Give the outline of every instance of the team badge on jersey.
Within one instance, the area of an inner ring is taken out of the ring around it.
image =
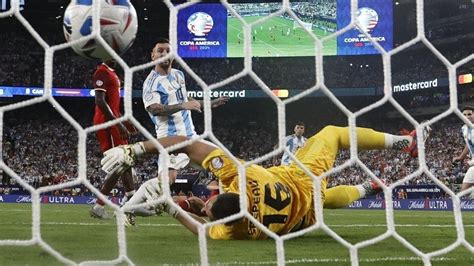
[[[96,82],[96,86],[101,86],[105,83],[101,80],[97,80]]]
[[[173,89],[177,90],[181,88],[181,86],[176,80],[172,80],[171,82],[170,80],[170,83]]]
[[[223,161],[220,157],[216,157],[212,159],[211,162],[212,167],[216,170],[222,168],[223,166]]]

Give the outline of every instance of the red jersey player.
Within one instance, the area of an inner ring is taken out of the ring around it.
[[[117,118],[121,116],[120,109],[120,81],[118,76],[115,71],[111,66],[115,64],[114,61],[109,61],[99,65],[96,70],[93,76],[93,85],[95,92],[95,106],[94,125],[98,125]],[[101,151],[104,152],[116,146],[128,144],[130,133],[124,124],[119,123],[113,126],[99,130],[96,133]],[[121,174],[123,184],[126,191],[125,196],[130,197],[135,193],[133,181],[132,170],[130,169]],[[103,219],[108,218],[104,208],[104,202],[98,198],[96,203],[90,211],[90,215],[95,218]],[[116,184],[118,180],[119,176],[111,176],[104,181],[100,192],[107,196]]]

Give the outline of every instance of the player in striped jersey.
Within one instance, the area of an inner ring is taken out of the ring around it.
[[[461,187],[461,191],[465,191],[474,185],[474,161],[473,157],[474,151],[474,128],[472,128],[467,125],[462,125],[461,132],[465,142],[464,148],[461,154],[453,159],[453,162],[461,161],[467,157],[467,155],[470,155],[471,159],[469,162],[470,167],[466,173]],[[474,123],[474,107],[470,106],[465,106],[462,110],[463,115],[472,123]],[[470,194],[470,198],[474,198],[474,194],[472,191]]]
[[[187,92],[186,88],[184,75],[182,71],[172,68],[173,59],[171,58],[158,64],[153,68],[143,84],[143,93],[142,95],[144,106],[155,126],[157,137],[159,138],[167,136],[184,136],[191,137],[196,135],[193,122],[191,116],[191,111],[201,112],[202,101],[199,101],[187,96]],[[156,60],[167,56],[170,52],[170,45],[168,39],[160,38],[157,42],[151,53],[151,59]],[[211,106],[216,107],[224,104],[228,101],[229,97],[221,97],[211,101]]]
[[[281,166],[266,168],[254,164],[247,166],[245,170],[246,179],[246,195],[248,211],[257,221],[276,234],[281,235],[313,225],[316,221],[312,178],[293,162],[288,166]],[[223,150],[200,141],[197,141],[179,150],[188,155],[191,160],[216,175],[223,185],[226,192],[209,200],[204,209],[211,220],[218,220],[239,213],[240,209],[239,188],[239,178],[238,169],[232,159]],[[350,148],[349,129],[335,126],[327,126],[309,139],[305,146],[296,153],[296,158],[316,176],[320,176],[332,168],[340,148]],[[402,150],[414,156],[417,148],[415,131],[405,136],[398,136],[380,132],[365,128],[356,128],[357,140],[356,144],[360,150],[373,149],[393,149]],[[105,153],[101,162],[103,170],[108,173],[122,172],[130,167],[138,157],[142,157],[146,154],[155,154],[159,152],[151,140],[115,148]],[[255,226],[248,218],[241,218],[225,224],[216,224],[206,228],[208,237],[215,239],[264,239],[269,237],[260,228]],[[193,233],[198,234],[199,228],[195,222],[190,221],[173,205],[164,204],[163,208]],[[179,136],[158,139],[165,148],[189,139]],[[330,190],[326,188],[328,178],[322,178],[321,183],[321,200],[324,204],[326,192]],[[198,223],[206,223],[204,219],[190,214]]]
[[[303,122],[297,122],[294,128],[294,134],[287,136],[285,139],[286,146],[292,154],[295,154],[297,150],[303,147],[307,139],[303,136],[303,135],[305,131],[305,126]],[[285,152],[284,152],[281,158],[281,165],[288,165],[292,162],[290,156]]]
[[[159,138],[170,136],[178,136],[193,137],[197,135],[194,126],[191,115],[191,111],[201,112],[202,102],[187,96],[187,93],[184,75],[182,71],[172,68],[173,59],[171,58],[155,65],[155,66],[150,72],[143,84],[142,98],[144,106],[155,126],[156,133],[156,137]],[[170,53],[170,47],[169,40],[165,38],[159,38],[151,52],[151,60],[157,60],[166,56]],[[186,161],[187,154],[170,154],[168,165],[173,166],[175,161]],[[177,170],[187,165],[178,164],[180,167],[170,167],[168,169],[170,180],[174,180],[177,175]],[[221,97],[211,101],[211,106],[216,107],[224,104],[228,101],[229,97]],[[132,201],[135,205],[145,198],[144,190],[139,190]],[[134,215],[128,212],[127,217],[129,224],[133,225]],[[155,180],[151,180],[141,186],[145,187],[148,183],[153,184],[160,181]],[[162,172],[159,170],[158,175]]]

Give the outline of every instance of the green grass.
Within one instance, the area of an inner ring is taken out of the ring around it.
[[[112,260],[118,258],[117,227],[114,220],[102,221],[93,219],[88,216],[88,205],[41,205],[41,235],[43,240],[55,250],[67,258],[77,263],[87,260]],[[139,226],[126,229],[127,253],[132,262],[138,265],[185,264],[200,264],[198,238],[187,231],[169,216],[137,218]],[[452,212],[406,211],[396,211],[395,218],[398,233],[422,251],[431,252],[447,246],[456,240],[456,231]],[[350,265],[349,253],[347,249],[323,231],[319,230],[285,242],[285,258],[296,265]],[[384,212],[375,210],[326,210],[325,215],[325,222],[340,236],[350,243],[355,243],[373,238],[386,231]],[[262,263],[271,265],[276,262],[276,248],[274,240],[254,241],[216,241],[208,240],[209,263],[213,264]],[[392,237],[378,243],[359,250],[360,265],[422,265],[421,261],[408,249]],[[11,239],[27,240],[32,238],[31,220],[31,204],[0,204],[0,240]],[[0,265],[58,265],[62,264],[39,246],[0,246]],[[474,265],[474,255],[462,246],[435,259],[432,265]],[[463,217],[467,242],[474,244],[474,212],[464,212]]]
[[[286,35],[287,28],[293,29],[293,21],[278,17],[274,17],[260,24],[255,25],[252,29],[252,35],[255,35],[255,40],[252,40],[252,52],[254,56],[268,57],[287,56],[315,56],[315,45],[312,39],[303,29],[299,28],[295,29],[295,34],[291,33]],[[234,18],[229,18],[228,23],[228,36],[227,40],[228,44],[228,57],[244,57],[243,36],[243,27],[240,21]],[[336,55],[336,38],[323,43],[323,55]],[[329,34],[321,30],[317,29],[312,32],[319,37],[323,37]],[[244,17],[246,22],[250,23],[261,18],[260,16],[255,16],[251,17]],[[273,30],[273,34],[270,34],[269,27],[275,26],[276,24],[277,28]],[[257,34],[253,34],[256,30]],[[271,36],[275,38],[273,40]]]

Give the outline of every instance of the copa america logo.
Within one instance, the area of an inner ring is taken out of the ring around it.
[[[372,32],[378,23],[379,19],[377,12],[373,9],[367,7],[363,7],[358,9],[357,14],[357,20],[359,25],[359,29],[367,32],[368,33]]]
[[[198,12],[194,13],[188,18],[187,23],[188,30],[193,34],[198,37],[201,37],[206,35],[212,30],[214,23],[213,18],[208,14],[204,12]]]

